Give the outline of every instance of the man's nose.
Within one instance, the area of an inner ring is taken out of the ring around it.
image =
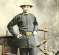
[[[27,7],[24,8],[27,9]]]
[[[27,9],[28,7],[29,6],[24,7]]]

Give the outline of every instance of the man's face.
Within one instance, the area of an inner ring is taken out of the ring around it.
[[[28,13],[30,10],[30,6],[26,6],[22,7],[24,13]]]

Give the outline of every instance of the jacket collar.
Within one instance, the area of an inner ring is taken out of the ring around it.
[[[23,11],[23,15],[28,15],[30,13],[24,13]]]

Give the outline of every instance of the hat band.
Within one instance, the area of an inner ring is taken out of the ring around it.
[[[28,6],[33,7],[32,5],[21,5],[20,7]]]

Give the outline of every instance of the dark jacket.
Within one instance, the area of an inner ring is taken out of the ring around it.
[[[17,37],[17,36],[13,29],[13,26],[16,25],[18,26],[20,32],[27,31],[32,31],[32,32],[37,30],[37,26],[38,24],[34,15],[29,13],[29,14],[22,13],[17,15],[9,22],[8,26],[7,24],[8,29],[13,36]],[[22,47],[20,48],[25,48],[32,47],[36,44],[35,43],[33,35],[31,36],[29,36],[23,35],[23,38],[19,41],[18,42],[16,41],[19,45],[18,46]],[[25,39],[24,40],[24,38],[25,38]]]
[[[37,26],[38,24],[34,15],[32,14],[26,14],[22,13],[17,15],[9,22],[8,26],[7,24],[8,29],[13,36],[17,36],[13,29],[13,26],[16,25],[18,26],[20,32],[25,31],[30,31],[34,32],[32,31],[37,30]]]

